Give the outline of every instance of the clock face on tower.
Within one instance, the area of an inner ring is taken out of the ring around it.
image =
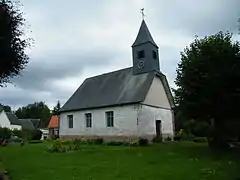
[[[143,69],[145,65],[144,62],[145,61],[139,61],[138,63],[138,67],[139,69]]]

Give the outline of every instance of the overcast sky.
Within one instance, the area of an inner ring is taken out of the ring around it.
[[[131,46],[135,39],[141,23],[141,18],[140,9],[144,7],[146,16],[145,19],[149,29],[155,41],[159,47],[160,55],[160,65],[161,70],[167,77],[171,87],[174,87],[174,81],[176,68],[180,58],[180,52],[193,40],[195,35],[204,36],[219,32],[220,30],[227,31],[237,34],[237,21],[240,16],[240,0],[141,0],[72,0],[68,1],[58,0],[45,1],[21,0],[23,7],[23,11],[32,32],[28,32],[28,37],[32,37],[35,41],[35,45],[27,51],[30,61],[26,69],[22,72],[22,76],[13,79],[13,84],[9,84],[6,88],[0,88],[0,103],[9,105],[14,108],[38,101],[44,101],[51,107],[56,104],[58,99],[63,105],[72,94],[81,84],[85,78],[123,68],[132,66],[132,61]],[[239,39],[237,35],[235,39]]]

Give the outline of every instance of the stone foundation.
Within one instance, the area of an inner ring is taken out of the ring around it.
[[[81,140],[92,139],[103,138],[104,141],[126,141],[126,142],[138,140],[140,138],[144,138],[150,140],[148,141],[152,141],[152,139],[156,136],[154,135],[137,136],[86,136],[70,135],[63,135],[59,137],[62,139],[70,140],[75,139],[83,139]],[[163,134],[162,137],[164,141],[167,137],[170,137],[173,141],[173,135],[171,134]]]
[[[103,138],[104,141],[126,141],[126,142],[138,140],[140,138],[144,138],[149,140],[150,141],[156,136],[152,135],[138,136],[77,136],[71,135],[67,135],[65,136],[60,136],[61,139],[65,139],[69,140],[74,139],[92,139]]]

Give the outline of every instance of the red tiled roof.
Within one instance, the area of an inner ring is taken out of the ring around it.
[[[57,115],[53,115],[55,116],[52,116],[49,123],[48,128],[58,128],[59,126],[59,117]]]

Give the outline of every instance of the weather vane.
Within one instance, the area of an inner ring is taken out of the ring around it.
[[[143,20],[145,16],[144,12],[144,8],[141,9],[142,18]]]

